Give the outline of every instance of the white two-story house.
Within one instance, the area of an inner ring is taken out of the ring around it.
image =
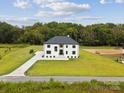
[[[59,59],[65,59],[78,58],[79,56],[79,43],[74,40],[68,36],[56,36],[50,39],[44,43],[44,53],[43,57],[46,59],[52,60]]]

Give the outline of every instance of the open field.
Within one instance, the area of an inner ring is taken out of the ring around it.
[[[30,70],[25,74],[33,76],[48,75],[48,76],[53,75],[62,76],[60,75],[69,76],[124,76],[124,71],[123,64],[120,64],[115,61],[110,57],[106,56],[102,56],[95,54],[90,53],[83,50],[84,49],[113,49],[113,47],[100,46],[96,47],[92,47],[81,46],[80,54],[81,54],[79,59],[72,60],[66,61],[41,61],[37,62],[32,68],[31,66]],[[30,49],[35,49],[33,50],[37,51],[42,49],[42,46],[26,45],[20,44],[22,45],[16,45],[0,44],[0,58],[1,56],[0,63],[0,75],[6,74],[12,71],[17,68],[24,63],[30,58],[34,55],[33,54],[29,54]]]
[[[81,48],[80,51],[80,57],[81,58],[67,61],[39,61],[25,73],[28,75],[33,76],[124,76],[124,65],[119,63],[118,63],[112,59],[107,57],[96,54],[91,53],[83,50],[83,48]]]
[[[17,68],[25,62],[30,58],[34,55],[29,53],[30,49],[34,49],[35,51],[40,50],[41,50],[41,46],[36,46],[22,45],[6,45],[2,44],[1,46],[0,44],[0,57],[1,55],[0,62],[0,75],[6,74],[12,71]]]
[[[108,46],[80,46],[81,48],[86,49],[117,49],[121,47]]]
[[[101,55],[107,57],[112,59],[112,60],[121,62],[122,59],[123,62],[124,58],[124,55]],[[119,61],[119,60],[120,60],[120,61]]]
[[[122,53],[123,50],[121,48],[117,48],[103,49],[97,49],[91,48],[93,49],[84,49],[84,50],[92,53],[97,54],[110,58],[115,61],[120,61],[121,63],[121,60],[124,60],[124,55]]]
[[[84,49],[84,50],[95,54],[108,55],[117,55],[122,54],[122,49]]]
[[[0,82],[0,93],[124,93],[124,82],[102,82],[94,80],[93,80],[89,82],[77,82],[71,83],[63,82],[53,81],[52,79],[48,82],[30,82],[16,83]]]

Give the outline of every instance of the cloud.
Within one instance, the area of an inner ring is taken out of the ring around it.
[[[77,19],[82,20],[94,20],[103,19],[103,17],[97,16],[84,16],[80,17],[77,17]]]
[[[30,25],[34,23],[40,21],[36,18],[28,17],[23,17],[9,16],[0,16],[0,21],[11,23],[11,24],[20,26],[25,25]]]
[[[62,0],[33,0],[33,2],[40,5],[45,4],[56,2],[64,1]]]
[[[101,5],[102,4],[106,4],[108,2],[105,0],[100,0]]]
[[[81,12],[87,10],[91,9],[90,8],[90,5],[88,4],[78,4],[71,2],[58,2],[56,3],[52,3],[47,5],[47,7],[48,7],[53,10],[55,11],[59,11],[72,12]]]
[[[112,3],[112,0],[100,0],[100,3],[103,4],[107,4]]]
[[[115,0],[115,2],[120,4],[124,3],[124,0]]]
[[[65,20],[77,21],[86,20],[96,20],[105,19],[103,17],[99,16],[78,16],[80,17],[70,18],[65,18]]]
[[[4,17],[0,17],[0,19],[3,19],[7,21],[22,21],[35,20],[33,18],[27,17],[20,17],[10,16],[6,17],[8,16]]]
[[[38,10],[39,9],[33,16],[37,19],[40,19],[41,21],[41,18],[45,18],[43,19],[44,21],[49,20],[61,20],[65,21],[62,19],[70,17],[71,18],[76,15],[79,15],[86,11],[89,11],[91,8],[90,4],[86,3],[80,3],[76,2],[78,3],[72,1],[72,2],[68,0],[30,0],[30,1],[29,3],[29,0],[16,0],[16,2],[14,4],[15,7],[23,9],[30,7],[30,4],[33,5],[35,5],[32,7],[38,6]],[[33,23],[31,22],[36,22],[36,20],[32,18],[22,17],[21,18],[15,17],[11,18],[13,17],[9,18],[11,17],[4,19],[10,22],[17,23],[18,23],[22,24],[28,22]]]
[[[64,17],[69,16],[73,14],[72,12],[65,12],[59,11],[61,12],[56,11],[58,12],[52,11],[40,11],[34,16],[47,18],[51,18],[55,17],[53,18],[58,17]]]
[[[124,0],[100,0],[101,5],[102,4],[106,4],[115,3],[120,4],[124,3]]]
[[[39,2],[36,2],[41,5],[39,6],[42,6],[40,11],[38,11],[38,13],[34,16],[41,17],[46,17],[44,18],[48,17],[46,18],[59,17],[64,17],[71,16],[73,14],[77,14],[85,12],[83,11],[87,11],[92,7],[88,4],[77,4],[73,2],[66,2],[62,0],[45,0],[47,1],[43,0],[34,0]],[[44,5],[43,4],[44,2],[48,4]],[[56,1],[58,2],[55,2]],[[47,10],[44,10],[45,9]]]
[[[14,2],[14,7],[20,8],[23,9],[28,8],[30,5],[28,1],[26,0],[16,0],[16,2]]]

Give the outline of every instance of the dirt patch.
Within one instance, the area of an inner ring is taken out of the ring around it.
[[[117,55],[122,54],[122,49],[84,49],[84,50],[95,54],[108,55]]]

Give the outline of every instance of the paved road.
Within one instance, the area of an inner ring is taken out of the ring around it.
[[[25,76],[25,74],[24,73],[35,63],[39,60],[40,60],[43,53],[42,54],[42,50],[41,52],[37,52],[36,55],[26,62],[21,66],[9,74],[4,76]]]
[[[55,80],[56,81],[60,81],[64,82],[62,81],[67,82],[77,82],[86,81],[90,81],[94,79],[100,81],[124,81],[124,77],[73,77],[59,76],[50,76],[36,77],[31,77],[25,76],[27,77],[23,76],[25,77],[21,76],[17,77],[13,76],[15,77],[9,76],[1,76],[0,79],[0,81],[11,82],[19,82],[32,81],[41,82],[45,81],[49,81],[51,78]]]

